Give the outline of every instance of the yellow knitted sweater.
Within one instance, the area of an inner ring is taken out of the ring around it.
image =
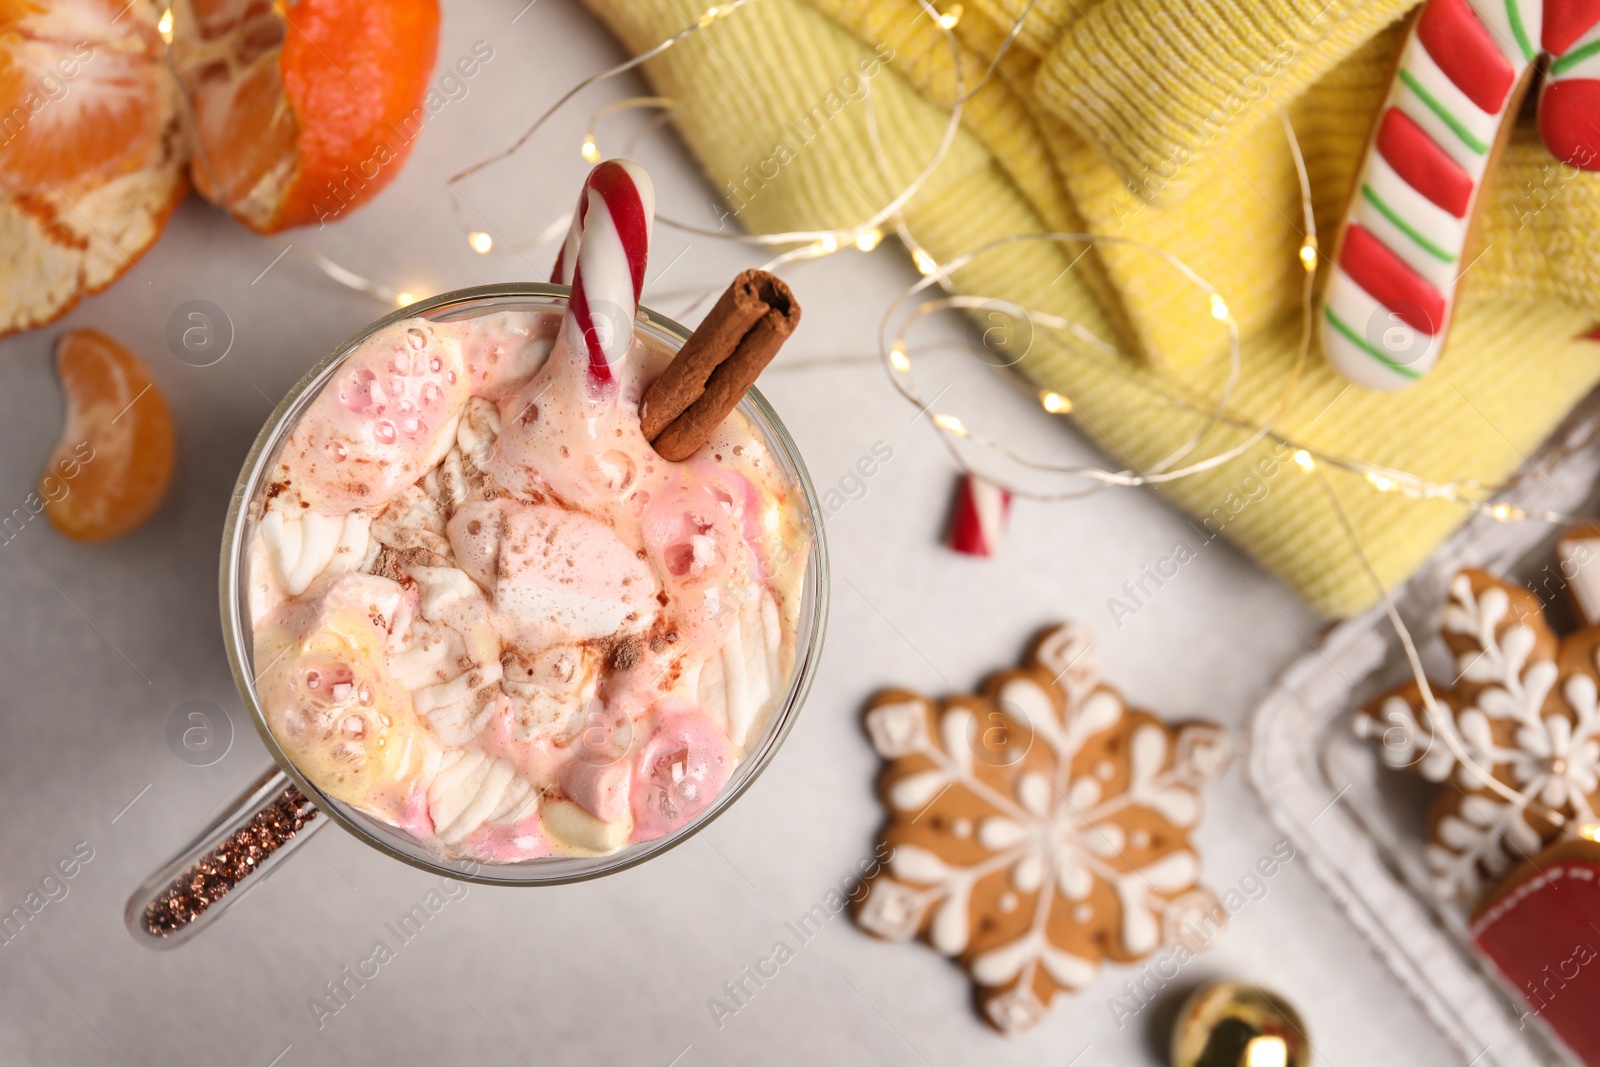
[[[1304,149],[1323,250],[1329,249],[1401,37],[1408,0],[1038,0],[989,84],[968,103],[953,150],[904,213],[911,232],[941,261],[1010,234],[1067,231],[1133,238],[1173,253],[1218,288],[1241,331],[1244,366],[1229,414],[1253,424],[1272,416],[1290,387],[1300,332],[1302,215],[1294,166],[1280,119],[1287,114]],[[915,0],[755,0],[646,66],[660,93],[678,101],[678,126],[710,176],[753,232],[851,227],[872,214],[923,168],[940,140],[957,87],[956,62],[975,86],[1028,0],[968,0],[956,28],[960,57]],[[1438,369],[1404,393],[1380,394],[1349,386],[1313,355],[1277,428],[1299,445],[1444,481],[1503,482],[1600,377],[1600,344],[1580,339],[1600,318],[1600,177],[1559,167],[1530,129],[1519,129],[1484,194],[1484,215],[1446,354]],[[957,287],[1070,318],[1134,354],[1118,365],[1061,334],[1040,330],[1021,369],[1071,399],[1082,430],[1137,468],[1156,464],[1195,432],[1227,377],[1226,336],[1193,286],[1146,250],[1100,242],[1087,251],[1030,240],[982,256],[953,277]],[[1163,485],[1170,498],[1281,576],[1322,612],[1341,617],[1366,608],[1378,597],[1327,496],[1336,495],[1385,585],[1405,579],[1465,515],[1461,505],[1411,499],[1325,467],[1309,477],[1267,442],[1216,469]],[[586,0],[634,54],[680,30],[700,12],[672,0]],[[863,71],[873,72],[870,89],[890,180],[885,182],[859,99]],[[1198,456],[1236,445],[1245,433],[1219,425],[1206,435]],[[784,158],[775,178],[749,176],[776,154]],[[829,102],[827,123],[801,121]]]

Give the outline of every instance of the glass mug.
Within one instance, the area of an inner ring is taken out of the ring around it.
[[[786,692],[765,729],[714,800],[699,815],[663,837],[599,856],[555,856],[502,864],[445,860],[407,833],[326,794],[299,771],[270,730],[256,688],[248,595],[249,548],[258,519],[251,519],[251,503],[262,499],[271,465],[298,420],[349,354],[372,334],[407,318],[452,321],[508,310],[563,312],[570,290],[566,286],[522,283],[480,286],[448,292],[408,306],[377,321],[335,349],[304,376],[270,416],[246,458],[227,513],[222,540],[220,594],[224,640],[229,662],[248,715],[277,765],[218,817],[193,843],[152,875],[129,899],[124,918],[133,937],[152,948],[171,948],[191,937],[265,879],[277,865],[331,820],[370,846],[412,866],[451,878],[493,885],[549,885],[591,879],[631,867],[668,850],[698,832],[732,804],[767,766],[793,725],[813,679],[820,655],[828,602],[828,558],[815,490],[796,446],[767,402],[752,388],[738,407],[758,431],[794,492],[791,499],[810,538],[809,560],[802,584],[793,671]],[[671,353],[683,346],[691,331],[641,306],[635,326],[638,337]],[[182,893],[179,909],[164,903]]]

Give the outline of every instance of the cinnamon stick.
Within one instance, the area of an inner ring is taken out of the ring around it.
[[[670,461],[683,461],[699,449],[737,404],[800,321],[800,309],[787,285],[774,275],[757,269],[741,272],[655,383],[649,387],[640,405],[641,429],[658,453]]]

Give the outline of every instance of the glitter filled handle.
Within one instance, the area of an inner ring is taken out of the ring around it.
[[[229,907],[266,879],[278,864],[327,822],[281,769],[273,768],[244,793],[196,840],[156,872],[131,896],[125,910],[125,921],[134,938],[152,949],[174,948],[217,919]]]

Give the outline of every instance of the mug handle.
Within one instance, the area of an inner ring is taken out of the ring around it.
[[[282,770],[274,765],[227,808],[197,839],[147,879],[131,896],[125,909],[125,922],[134,939],[151,949],[169,949],[183,943],[262,883],[282,861],[328,822]]]

